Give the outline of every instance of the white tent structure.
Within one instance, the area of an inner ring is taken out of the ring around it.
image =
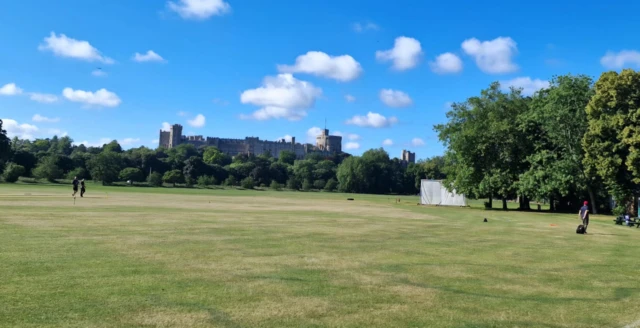
[[[421,185],[420,192],[421,204],[425,205],[448,206],[467,206],[466,197],[462,194],[456,194],[455,189],[451,193],[442,185],[442,181],[438,180],[433,180],[421,179]]]

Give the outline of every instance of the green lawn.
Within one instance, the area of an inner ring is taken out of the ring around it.
[[[576,235],[577,215],[488,211],[472,208],[417,207],[418,197],[402,197],[402,204],[396,204],[393,196],[351,195],[317,192],[294,192],[108,187],[90,185],[88,197],[73,200],[69,186],[0,185],[0,326],[21,327],[473,327],[640,327],[640,300],[639,263],[640,229],[616,226],[610,217],[593,217],[588,235]]]

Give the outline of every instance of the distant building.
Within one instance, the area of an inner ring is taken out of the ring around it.
[[[409,150],[402,150],[402,154],[401,161],[406,165],[408,165],[410,163],[415,163],[415,152],[407,151]]]
[[[316,145],[296,143],[295,137],[292,137],[290,143],[284,140],[272,141],[261,140],[257,137],[246,137],[243,139],[233,139],[213,137],[204,137],[200,135],[192,136],[182,136],[182,126],[178,124],[171,125],[169,131],[160,130],[159,147],[172,148],[182,144],[191,144],[197,147],[209,146],[213,146],[217,148],[222,152],[230,156],[234,156],[242,154],[252,155],[260,155],[268,152],[275,158],[279,157],[280,152],[285,150],[294,152],[298,158],[303,158],[306,154],[311,152],[330,153],[341,153],[342,136],[329,136],[329,130],[325,129],[316,139]]]

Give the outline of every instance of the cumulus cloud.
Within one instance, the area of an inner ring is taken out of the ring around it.
[[[86,140],[79,142],[75,142],[72,144],[77,145],[81,145],[81,144],[87,147],[101,147],[113,141],[115,139],[109,138],[102,138],[95,142],[90,142]]]
[[[380,91],[379,96],[380,100],[386,105],[390,107],[398,108],[411,106],[413,104],[412,99],[408,96],[410,95],[398,90],[384,89]]]
[[[385,139],[382,143],[383,146],[392,146],[393,144],[393,143],[392,139]]]
[[[279,73],[305,73],[332,79],[343,82],[350,81],[357,79],[363,71],[361,65],[353,57],[349,55],[331,56],[323,52],[317,51],[310,51],[305,54],[301,55],[296,58],[295,64],[291,65],[277,65]]]
[[[35,114],[32,118],[32,121],[36,122],[40,122],[55,123],[60,121],[60,118],[50,118],[43,116],[39,114]]]
[[[420,138],[413,138],[411,142],[411,145],[417,147],[424,146],[425,144],[425,142]]]
[[[317,98],[322,95],[322,90],[305,81],[298,80],[290,74],[280,74],[274,77],[269,76],[264,79],[261,87],[244,91],[241,95],[240,99],[242,104],[251,104],[263,107],[250,115],[241,115],[241,119],[269,120],[270,119],[286,119],[292,121],[296,121],[305,117],[309,108],[313,107]]]
[[[101,62],[106,64],[110,64],[114,63],[113,59],[104,56],[94,47],[87,41],[78,40],[70,38],[63,34],[58,35],[54,32],[51,32],[49,37],[44,37],[44,43],[40,44],[38,48],[41,51],[50,51],[55,55],[62,57],[72,58],[92,62]]]
[[[104,77],[108,75],[106,72],[100,69],[93,70],[91,74],[96,77]]]
[[[357,22],[353,24],[353,30],[359,33],[364,32],[370,30],[379,30],[379,26],[376,24],[370,22],[364,23]]]
[[[318,127],[313,127],[309,129],[308,129],[306,134],[307,138],[307,142],[311,143],[315,143],[316,139],[317,136],[321,134],[322,134],[323,129],[322,129]]]
[[[287,134],[281,137],[277,138],[278,141],[283,139],[287,142],[291,142],[292,140],[292,136]]]
[[[400,71],[408,70],[417,66],[423,52],[419,41],[413,38],[402,36],[395,39],[394,47],[392,49],[381,51],[376,51],[376,58],[380,61],[384,62],[391,61],[393,62],[392,67],[397,70]]]
[[[511,80],[505,81],[500,81],[501,86],[504,90],[508,90],[509,88],[513,87],[517,89],[522,89],[522,95],[532,95],[537,91],[541,89],[549,87],[549,82],[544,80],[536,79],[532,79],[529,77],[519,77]]]
[[[348,150],[356,150],[360,148],[360,144],[356,142],[348,142],[347,144],[346,142],[345,149]]]
[[[118,143],[122,146],[128,146],[141,143],[139,138],[125,138],[121,140],[118,140]]]
[[[51,94],[34,93],[30,93],[30,99],[37,102],[44,103],[53,103],[58,101],[59,100],[58,96]]]
[[[347,139],[354,141],[360,140],[362,138],[359,135],[355,134],[349,134],[345,137],[347,137]]]
[[[630,66],[640,67],[640,52],[633,50],[623,50],[617,53],[612,51],[608,51],[600,60],[601,65],[608,69],[618,69],[632,67]]]
[[[448,52],[440,55],[436,57],[435,61],[429,63],[432,71],[438,74],[444,74],[457,73],[462,71],[463,67],[462,60],[456,55],[452,53]]]
[[[117,107],[121,103],[121,99],[116,94],[105,89],[100,89],[95,92],[79,90],[75,90],[68,87],[63,90],[63,96],[70,101],[75,102],[82,103],[89,107],[97,106],[110,107]]]
[[[462,44],[462,48],[466,54],[473,57],[477,65],[483,72],[491,74],[498,74],[514,72],[518,69],[518,66],[512,62],[512,58],[517,52],[517,46],[515,41],[509,37],[499,37],[489,41],[480,41],[475,38],[465,40]]]
[[[354,102],[356,101],[356,97],[352,96],[354,95],[347,94],[346,96],[345,94],[345,100],[350,103]]]
[[[226,2],[222,0],[179,0],[177,1],[169,1],[167,5],[169,9],[179,14],[182,18],[186,19],[203,20],[211,17],[212,16],[220,16],[230,12],[232,7]]]
[[[167,122],[163,122],[161,128],[162,131],[170,131],[171,125]]]
[[[388,127],[398,122],[397,117],[391,117],[387,118],[380,114],[371,112],[368,112],[368,114],[364,116],[357,115],[346,121],[345,123],[351,125],[356,125],[361,127],[365,127],[380,128]]]
[[[6,131],[9,138],[17,137],[21,139],[34,139],[36,135],[40,131],[37,126],[29,124],[24,123],[20,124],[15,120],[6,118],[2,118],[3,123],[2,127]]]
[[[206,120],[204,115],[200,114],[198,114],[194,119],[190,120],[187,121],[188,124],[193,127],[200,128],[204,126]]]
[[[166,62],[166,60],[164,59],[158,54],[152,50],[148,50],[145,54],[141,54],[137,52],[133,55],[133,60],[137,62]]]
[[[7,84],[6,84],[0,88],[0,95],[9,96],[20,95],[24,91],[20,88],[14,83],[9,83]]]

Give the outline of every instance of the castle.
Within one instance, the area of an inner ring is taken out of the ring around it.
[[[249,154],[260,155],[268,152],[277,159],[281,151],[285,150],[294,152],[299,159],[303,158],[307,153],[314,152],[318,152],[328,154],[342,152],[342,136],[331,136],[328,129],[323,129],[320,135],[316,136],[316,145],[296,143],[295,137],[292,137],[290,143],[284,140],[272,141],[261,140],[257,137],[246,137],[243,139],[233,139],[213,137],[204,137],[200,135],[194,136],[186,136],[182,135],[182,125],[176,124],[171,126],[169,131],[160,130],[159,147],[172,148],[182,144],[191,144],[197,147],[206,146],[213,146],[217,148],[222,152],[230,156],[235,156],[241,154]]]

